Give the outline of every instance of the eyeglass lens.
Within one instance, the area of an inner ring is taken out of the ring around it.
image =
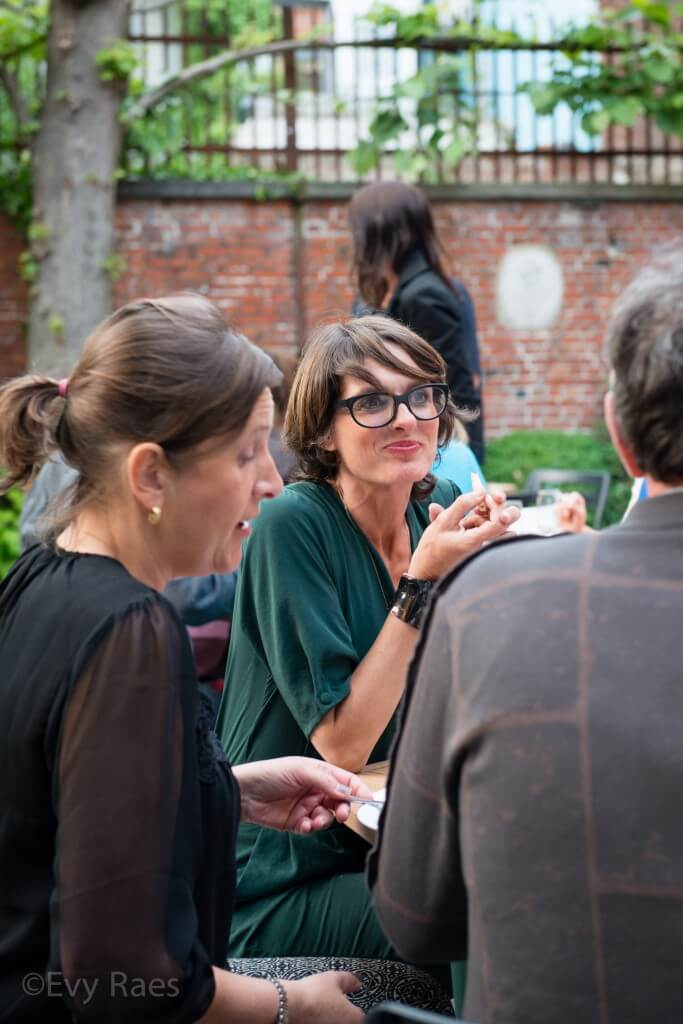
[[[353,404],[353,417],[361,425],[375,427],[387,425],[394,417],[396,407],[393,395],[382,393],[375,393],[359,397]],[[443,388],[431,385],[413,389],[405,396],[409,409],[417,419],[426,420],[437,418],[444,411],[447,400]]]

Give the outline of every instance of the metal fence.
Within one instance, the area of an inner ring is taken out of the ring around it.
[[[629,128],[612,126],[598,136],[582,131],[580,118],[567,107],[558,107],[552,115],[539,116],[520,85],[547,80],[553,69],[569,62],[557,43],[484,49],[451,39],[407,46],[368,34],[338,41],[292,42],[292,49],[275,55],[261,54],[245,59],[169,96],[127,142],[125,165],[130,176],[188,176],[211,179],[228,177],[246,165],[260,172],[293,172],[315,181],[354,181],[397,176],[397,162],[405,168],[405,154],[429,151],[420,142],[416,113],[418,100],[406,95],[395,98],[396,85],[410,81],[415,72],[445,59],[452,63],[452,88],[438,88],[431,100],[435,124],[444,126],[444,134],[467,121],[472,146],[457,164],[433,154],[422,174],[433,183],[669,185],[683,185],[683,141],[664,135],[646,119]],[[213,56],[231,46],[234,38],[226,13],[223,25],[187,8],[186,2],[150,2],[132,15],[130,37],[139,48],[146,84],[152,86],[197,60]],[[348,156],[368,134],[369,125],[380,107],[394,104],[405,126],[399,137],[387,142],[376,165],[362,173]],[[614,53],[595,53],[595,61],[614,61]],[[291,16],[286,13],[282,31],[292,30]]]

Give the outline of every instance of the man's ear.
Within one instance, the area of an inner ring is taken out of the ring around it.
[[[621,432],[617,420],[614,408],[614,396],[611,390],[604,395],[604,417],[611,440],[624,467],[629,475],[634,478],[642,476],[643,472],[639,466],[636,458]]]
[[[150,511],[153,507],[163,508],[167,465],[163,449],[157,443],[146,442],[135,445],[130,451],[126,461],[126,472],[128,485],[132,494],[138,502],[146,511]]]

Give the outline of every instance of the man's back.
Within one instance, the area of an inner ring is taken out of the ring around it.
[[[639,503],[625,523],[605,533],[502,545],[467,564],[441,597],[427,630],[426,647],[413,670],[412,699],[398,753],[400,765],[385,816],[376,899],[390,937],[403,955],[457,959],[464,954],[465,920],[469,960],[465,1019],[500,1024],[615,1024],[679,1022],[683,1016],[683,813],[683,490]],[[420,828],[420,882],[415,886],[414,836]],[[448,807],[433,804],[445,790]]]

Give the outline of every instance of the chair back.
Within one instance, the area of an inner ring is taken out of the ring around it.
[[[524,486],[524,493],[536,493],[543,488],[570,485],[576,490],[581,492],[585,498],[588,511],[592,516],[592,524],[595,529],[599,528],[601,524],[609,491],[610,474],[605,471],[574,470],[544,468],[534,470],[530,473]]]

